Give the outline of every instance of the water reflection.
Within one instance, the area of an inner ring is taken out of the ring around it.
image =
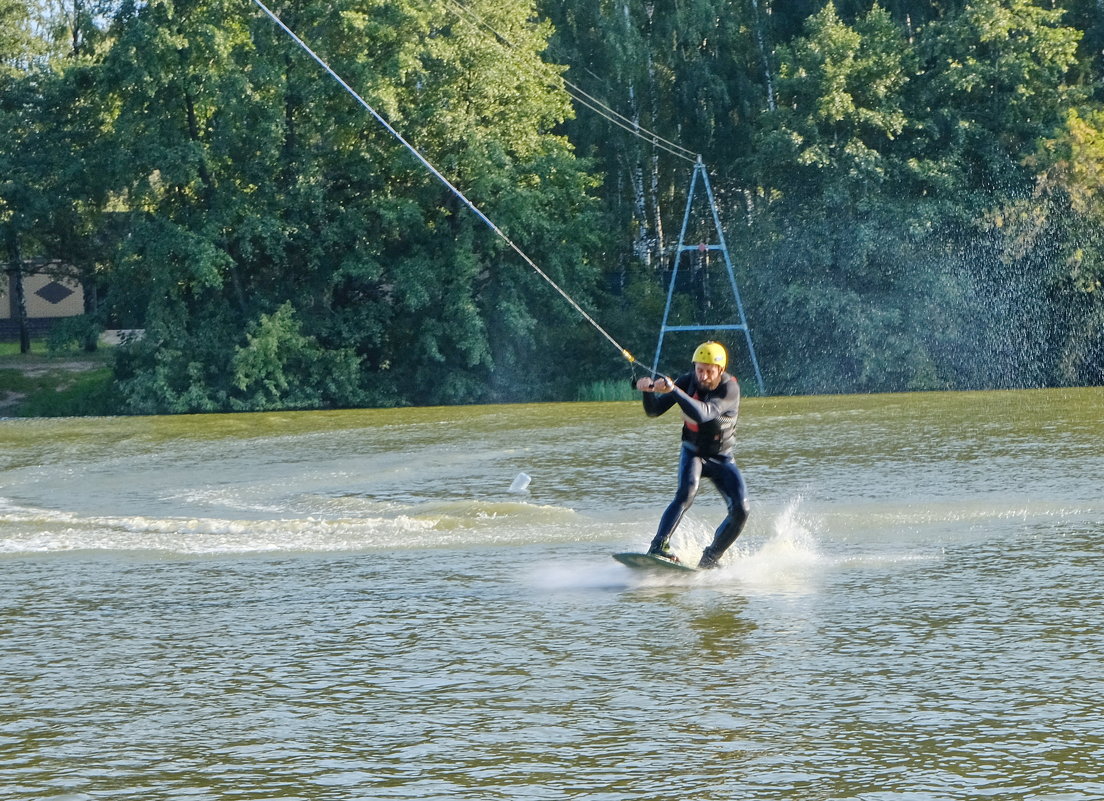
[[[691,629],[698,634],[698,647],[707,659],[715,660],[719,668],[727,660],[737,658],[749,648],[749,637],[758,627],[755,622],[747,617],[747,603],[742,599],[725,596],[722,603],[717,603],[715,599],[698,613],[689,615],[688,622]]]

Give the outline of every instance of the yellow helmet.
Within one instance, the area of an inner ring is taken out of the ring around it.
[[[692,362],[708,364],[715,364],[720,366],[723,371],[727,364],[727,354],[725,349],[721,344],[714,341],[708,341],[699,345],[695,351],[692,358]]]

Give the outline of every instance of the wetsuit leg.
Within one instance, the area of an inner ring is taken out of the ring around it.
[[[714,568],[723,554],[737,539],[747,521],[750,507],[748,502],[745,482],[731,455],[707,459],[702,473],[710,478],[725,499],[728,509],[728,515],[715,532],[712,543],[704,549],[699,565],[703,568]]]
[[[669,540],[687,509],[691,506],[698,490],[702,468],[702,460],[692,453],[689,448],[683,447],[681,451],[678,475],[678,488],[674,499],[667,508],[661,518],[657,532],[649,548],[649,552],[656,552],[662,550]]]

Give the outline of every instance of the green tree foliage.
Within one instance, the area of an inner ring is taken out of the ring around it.
[[[1083,116],[1071,108],[1064,124],[1052,137],[1041,141],[1037,156],[1029,161],[1039,170],[1035,191],[1029,198],[1007,202],[990,220],[1002,261],[1030,287],[1041,308],[1050,312],[1029,321],[1035,326],[1023,337],[1037,349],[1044,349],[1053,357],[1039,362],[1036,383],[1057,384],[1098,384],[1104,381],[1104,233],[1104,112],[1096,109]]]
[[[568,100],[563,76],[637,125],[700,155],[708,166],[770,391],[829,392],[1101,382],[1104,359],[1100,186],[1101,22],[1097,0],[837,0],[642,3],[635,0],[546,3],[443,0],[312,0],[275,6],[286,22],[545,270],[639,356],[654,342],[692,164]],[[11,246],[27,256],[66,256],[93,299],[82,331],[100,324],[145,329],[144,337],[119,350],[115,387],[130,413],[567,398],[624,364],[611,347],[259,9],[223,0],[127,0],[102,7],[80,0],[43,18],[37,7],[1,0],[0,107],[0,223]],[[675,302],[679,315],[735,316],[730,292],[707,253],[693,260]],[[693,219],[691,237],[707,236],[711,220]]]
[[[758,155],[762,163],[760,178],[798,204],[828,200],[846,204],[858,201],[873,186],[894,179],[891,145],[909,123],[903,105],[903,90],[915,68],[912,56],[903,35],[884,10],[876,6],[852,27],[842,21],[831,3],[807,20],[806,33],[781,51],[778,78],[778,108],[766,119]]]
[[[831,3],[806,20],[804,32],[779,52],[777,112],[767,115],[753,164],[764,200],[746,239],[755,306],[766,312],[763,361],[774,366],[775,390],[807,391],[933,388],[947,386],[1006,386],[1045,383],[1046,370],[1027,371],[1026,363],[1044,364],[1055,355],[1045,323],[1036,335],[1026,332],[1030,317],[1048,306],[1029,268],[1004,262],[989,220],[989,211],[1031,191],[1032,172],[1023,160],[1079,94],[1065,82],[1073,64],[1078,32],[1060,25],[1059,14],[1020,0],[980,0],[911,32],[877,4],[847,23]]]
[[[898,24],[877,4],[852,24],[844,23],[831,3],[807,19],[804,33],[779,52],[777,109],[766,116],[753,167],[761,185],[768,188],[761,213],[744,237],[746,252],[754,254],[754,306],[773,323],[763,329],[764,361],[773,365],[773,385],[803,391],[902,389],[929,387],[934,373],[929,355],[915,345],[920,309],[908,299],[919,296],[922,269],[910,269],[909,256],[921,236],[907,218],[910,170],[902,137],[912,126],[905,110],[910,79],[916,73],[915,56]]]
[[[123,191],[134,219],[119,257],[113,309],[144,307],[146,336],[120,363],[120,383],[134,411],[405,403],[448,403],[523,397],[534,385],[519,383],[526,364],[554,343],[578,339],[577,322],[548,300],[546,288],[490,231],[265,16],[217,1],[124,5],[115,19],[116,42],[102,65],[105,86],[118,110],[114,134],[130,168]],[[447,5],[391,2],[294,7],[286,21],[379,111],[557,279],[586,299],[596,280],[585,254],[592,181],[575,163],[569,144],[551,131],[569,112],[553,68],[538,59],[548,28],[528,23],[529,6],[489,4],[479,10],[516,44],[507,54],[495,39],[478,35]],[[315,351],[332,357],[326,370],[291,371]]]
[[[76,0],[72,6],[25,6],[28,29],[40,35],[25,37],[19,70],[4,98],[10,127],[9,147],[0,152],[0,160],[11,159],[0,171],[7,178],[0,192],[11,208],[9,236],[18,241],[20,256],[54,263],[64,253],[64,263],[51,267],[59,276],[82,282],[88,314],[80,324],[87,333],[83,345],[92,350],[96,336],[97,271],[105,268],[111,251],[106,237],[110,228],[111,163],[114,155],[105,134],[110,114],[96,92],[95,65],[105,43],[103,32],[96,22],[102,7]]]
[[[29,30],[29,18],[27,6],[19,0],[0,0],[0,75],[7,81],[11,81],[19,72],[20,62],[26,58],[32,46],[33,38]],[[9,83],[5,88],[11,88]]]
[[[992,192],[1018,192],[1031,179],[1022,162],[1034,149],[1036,139],[1051,132],[1060,122],[1066,110],[1081,99],[1082,93],[1066,81],[1075,64],[1079,32],[1062,24],[1063,11],[1038,5],[1032,0],[970,0],[960,14],[934,23],[925,31],[919,46],[926,78],[920,85],[918,112],[924,113],[929,141],[922,155],[930,162],[937,162],[955,194],[956,204],[972,215],[991,202]],[[964,206],[962,198],[980,194],[975,203]]]
[[[1011,258],[1005,235],[992,221],[1006,215],[1000,209],[1029,201],[1038,178],[1030,163],[1040,138],[1053,134],[1061,125],[1068,109],[1085,97],[1083,91],[1071,83],[1080,32],[1062,24],[1063,12],[1024,0],[971,0],[958,15],[931,24],[920,47],[929,78],[918,98],[930,121],[918,150],[932,180],[930,190],[939,199],[937,232],[948,253],[947,263],[961,291],[947,300],[961,308],[944,372],[952,386],[1036,386],[1050,383],[1063,347],[1057,321],[1066,314],[1060,299],[1051,292],[1044,263],[1025,258]]]

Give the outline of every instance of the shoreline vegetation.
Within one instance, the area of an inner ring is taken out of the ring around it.
[[[30,353],[20,354],[18,343],[0,342],[0,418],[79,416],[111,414],[111,348],[102,348],[90,353],[78,349],[49,352],[44,343],[35,342]]]
[[[116,354],[114,345],[102,345],[92,353],[75,347],[52,351],[45,341],[34,341],[31,353],[20,354],[18,343],[0,341],[0,420],[35,418],[105,416],[127,416],[135,413],[123,409],[123,400],[113,385],[113,362]],[[626,380],[606,379],[579,385],[570,398],[560,399],[569,402],[616,402],[639,401],[639,395]],[[339,407],[319,406],[299,409],[294,411],[320,411]],[[977,392],[979,388],[958,388],[944,391],[961,392]],[[752,387],[741,381],[749,391],[745,397],[757,397]],[[1070,388],[1090,389],[1093,385],[1069,385]],[[366,405],[358,408],[369,409],[390,407]],[[819,393],[823,395],[881,393]],[[1033,389],[1059,389],[1059,387],[1036,387]]]
[[[92,353],[75,347],[52,351],[45,341],[35,341],[29,354],[20,354],[18,343],[0,341],[0,419],[17,418],[124,415],[121,400],[112,387],[114,347],[102,345]],[[573,399],[580,402],[608,402],[634,400],[636,395],[626,381],[606,380],[580,386]]]

